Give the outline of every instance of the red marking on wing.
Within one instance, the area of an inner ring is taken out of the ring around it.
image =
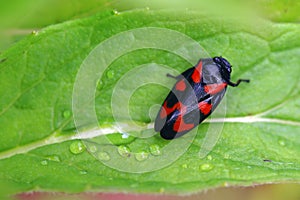
[[[199,110],[205,115],[208,115],[210,112],[212,108],[212,105],[206,102],[200,102],[198,105]]]
[[[194,83],[200,83],[202,74],[202,61],[198,62],[200,63],[195,67],[195,71],[194,69],[192,76],[191,74],[191,77]]]
[[[160,117],[163,119],[164,118],[174,111],[176,109],[179,107],[180,107],[180,103],[178,101],[177,103],[172,106],[174,107],[168,108],[167,105],[167,101],[165,101],[163,105],[160,113]]]
[[[176,87],[175,85],[176,90],[180,91],[184,91],[186,89],[186,85],[184,81],[185,80],[180,80],[182,81],[177,82]]]
[[[177,132],[180,132],[192,129],[194,126],[194,124],[186,124],[183,119],[182,117],[186,112],[186,106],[178,102],[170,108],[167,107],[167,102],[165,102],[161,110],[160,115],[161,118],[164,118],[175,110],[177,110],[176,109],[180,111],[180,114],[176,120],[173,127],[173,130]]]
[[[174,124],[173,129],[176,132],[181,132],[189,130],[193,128],[194,126],[194,124],[189,124],[185,123],[182,117],[182,115],[179,115]]]
[[[204,88],[205,92],[212,95],[216,94],[222,91],[227,85],[227,83],[222,83],[218,84],[213,84],[205,85]]]

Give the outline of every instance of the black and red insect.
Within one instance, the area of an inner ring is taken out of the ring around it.
[[[213,58],[208,58],[202,59],[193,67],[186,70],[180,75],[175,77],[168,74],[168,76],[176,79],[177,81],[172,89],[164,101],[160,110],[156,118],[154,128],[156,132],[160,132],[161,137],[165,139],[171,139],[176,138],[185,134],[197,126],[212,113],[221,101],[226,91],[227,85],[234,87],[238,86],[242,82],[250,82],[246,79],[239,79],[236,83],[230,82],[231,65],[225,58],[219,57],[215,57]]]

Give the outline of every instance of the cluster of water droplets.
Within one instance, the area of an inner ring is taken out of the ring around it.
[[[156,144],[153,144],[148,147],[148,150],[143,150],[136,152],[132,152],[130,148],[128,146],[124,145],[122,145],[118,146],[117,151],[118,149],[118,154],[122,157],[126,158],[126,157],[128,158],[132,156],[134,156],[137,161],[143,161],[149,158],[150,155],[154,156],[158,156],[161,155],[161,148],[160,146]]]
[[[57,155],[48,155],[50,156],[46,156],[45,159],[40,162],[40,164],[44,166],[48,165],[49,162],[60,162],[61,160],[59,156]]]
[[[154,144],[153,144],[148,147],[148,151],[143,150],[138,152],[132,152],[128,146],[124,145],[122,145],[118,146],[117,150],[119,155],[124,158],[128,158],[132,156],[134,156],[137,161],[143,161],[147,159],[150,155],[154,156],[158,156],[162,154],[160,145]],[[99,151],[96,145],[88,145],[88,150],[81,140],[76,140],[71,143],[69,147],[70,152],[74,155],[77,155],[82,153],[86,151],[87,150],[91,153],[95,155],[96,155],[97,159],[101,160],[102,161],[109,161],[111,158],[108,152],[103,151]],[[199,165],[199,168],[200,172],[208,172],[214,169],[214,165],[210,163],[213,160],[211,155],[206,156],[206,161],[209,161],[203,163]],[[46,166],[51,162],[61,162],[60,156],[56,155],[49,155],[44,158],[40,163],[41,165]],[[189,169],[189,164],[185,163],[180,166],[184,169]],[[81,175],[87,174],[87,170],[81,170],[80,173]]]

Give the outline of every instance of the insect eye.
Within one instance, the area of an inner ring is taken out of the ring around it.
[[[232,71],[232,70],[231,66],[228,66],[227,69],[229,72],[230,74]]]
[[[228,66],[232,66],[230,64],[226,59],[222,58],[222,62],[228,67]]]
[[[221,60],[223,58],[219,57],[214,57],[213,59],[215,63],[221,63]],[[221,59],[220,59],[220,58],[221,58]]]
[[[231,64],[224,58],[221,58],[222,66],[225,66],[226,69],[230,74],[232,70],[231,68]]]

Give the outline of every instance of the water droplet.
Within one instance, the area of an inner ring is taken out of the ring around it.
[[[210,155],[208,155],[207,158],[208,160],[212,160],[212,156]]]
[[[50,161],[60,162],[61,161],[58,155],[52,155],[45,157]]]
[[[280,146],[285,146],[285,141],[283,140],[279,140],[278,142]]]
[[[113,11],[114,16],[115,15],[120,15],[120,11],[119,13],[115,8]]]
[[[183,164],[182,167],[183,168],[185,169],[189,167],[188,166],[187,164]]]
[[[115,73],[113,70],[109,70],[109,72],[108,70],[106,74],[109,79],[112,79],[114,77]]]
[[[130,150],[127,146],[121,145],[118,147],[118,152],[121,156],[126,157],[130,157],[131,152],[130,151]]]
[[[148,158],[149,154],[148,152],[142,151],[135,154],[135,156],[136,160],[141,161],[146,160]]]
[[[110,157],[108,153],[106,152],[99,152],[97,156],[99,160],[106,161],[110,160]]]
[[[63,111],[63,117],[65,118],[69,118],[71,115],[72,114],[70,110],[67,110]]]
[[[200,165],[200,170],[203,171],[209,171],[213,169],[215,167],[213,165],[208,163],[203,163],[205,164]]]
[[[122,135],[122,139],[126,139],[129,138],[129,134],[125,132],[120,134]]]
[[[46,166],[44,165],[48,165],[48,161],[46,160],[44,160],[40,162],[42,164],[40,165]]]
[[[150,151],[151,154],[156,156],[161,154],[161,151],[159,145],[155,144],[154,144],[149,147]]]
[[[34,30],[32,31],[32,35],[37,36],[39,32]]]
[[[80,170],[80,174],[84,175],[88,173],[87,172],[86,170],[82,170],[81,172]]]
[[[86,149],[84,145],[81,141],[77,140],[79,141],[75,141],[71,143],[70,148],[71,153],[75,154],[79,154],[85,151],[85,149]]]
[[[91,145],[89,146],[89,150],[92,154],[93,153],[97,152],[97,147],[95,145]]]

